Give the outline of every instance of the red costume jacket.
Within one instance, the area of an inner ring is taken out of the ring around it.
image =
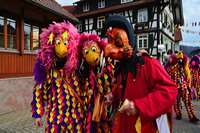
[[[135,115],[129,116],[125,113],[122,113],[120,119],[120,126],[118,125],[120,127],[120,133],[137,133],[135,127],[136,121],[139,116],[141,119],[141,132],[144,133],[156,133],[157,127],[156,122],[156,118],[160,117],[163,114],[171,114],[172,117],[172,106],[175,101],[177,94],[177,88],[173,81],[172,81],[167,73],[158,61],[154,58],[149,57],[147,56],[143,56],[144,61],[144,65],[140,65],[140,63],[137,63],[137,74],[135,80],[131,72],[128,72],[124,94],[124,100],[127,99],[131,101],[134,101],[135,104],[139,110],[139,114]],[[121,78],[121,74],[120,73],[117,77],[117,88],[113,91],[113,95],[114,95],[116,100],[120,100],[122,92],[120,87],[122,76]],[[170,126],[171,130],[172,132],[172,126]]]

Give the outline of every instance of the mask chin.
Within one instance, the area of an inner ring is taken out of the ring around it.
[[[88,58],[85,58],[86,62],[91,66],[94,67],[98,66],[100,61],[100,57],[98,55],[95,59],[95,56],[88,56]]]

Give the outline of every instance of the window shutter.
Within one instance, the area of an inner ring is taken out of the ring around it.
[[[97,18],[95,18],[97,17],[93,18],[93,30],[96,30],[97,28]]]
[[[148,21],[152,21],[153,19],[153,7],[149,7],[148,10]]]
[[[153,34],[149,34],[148,36],[149,48],[153,48],[154,41],[153,38]]]
[[[137,23],[137,21],[138,11],[137,10],[133,10],[133,23]]]
[[[82,22],[82,29],[83,31],[81,32],[85,32],[86,30],[85,24],[85,20],[83,21]]]

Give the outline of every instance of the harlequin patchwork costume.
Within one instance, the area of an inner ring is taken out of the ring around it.
[[[174,107],[175,113],[176,113],[176,117],[179,121],[180,120],[182,119],[182,108],[181,99],[182,99],[185,105],[188,115],[189,118],[192,123],[199,121],[200,120],[196,118],[196,116],[193,105],[191,101],[190,92],[190,87],[191,77],[188,62],[188,57],[185,55],[184,55],[181,51],[176,54],[172,54],[169,59],[165,67],[170,76],[176,84],[178,88],[178,93]]]
[[[200,99],[200,57],[196,55],[195,55],[193,56],[192,56],[189,63],[191,74],[191,89],[195,92],[193,99],[199,101]]]
[[[79,48],[81,55],[82,59],[80,68],[80,72],[82,77],[82,87],[84,91],[84,101],[87,107],[87,113],[86,117],[87,121],[86,128],[86,133],[107,133],[111,132],[110,129],[110,125],[108,121],[108,117],[109,113],[108,111],[108,107],[104,105],[104,100],[103,96],[106,94],[110,93],[113,85],[112,81],[114,72],[112,62],[111,60],[105,60],[105,58],[103,55],[103,49],[106,44],[106,42],[99,38],[96,34],[85,33],[83,34],[82,34],[80,39]]]
[[[51,24],[49,28],[42,30],[41,39],[41,47],[37,57],[34,72],[36,84],[33,92],[32,111],[32,117],[37,118],[41,118],[45,112],[45,106],[46,108],[47,125],[45,131],[47,133],[63,133],[67,132],[74,133],[82,133],[84,126],[83,122],[84,118],[84,106],[81,101],[80,95],[82,92],[80,89],[79,79],[77,70],[78,60],[78,53],[77,48],[79,40],[79,35],[76,28],[72,24],[68,22],[64,22],[58,23]]]
[[[117,86],[115,90],[113,90],[114,102],[117,106],[124,102],[126,99],[134,103],[138,109],[138,113],[133,115],[129,115],[124,112],[118,112],[115,118],[115,125],[113,132],[118,133],[155,133],[159,130],[160,133],[168,133],[173,129],[168,127],[167,119],[172,113],[172,105],[176,98],[177,90],[175,85],[161,65],[157,60],[152,57],[150,57],[146,54],[141,54],[144,56],[137,56],[137,50],[135,42],[133,29],[131,24],[123,17],[119,15],[112,15],[105,21],[101,37],[103,37],[107,31],[108,37],[108,43],[105,48],[105,56],[110,58],[119,60],[120,64],[116,64],[116,78]],[[165,123],[165,129],[161,128],[159,119],[162,115]],[[111,26],[112,30],[108,30]]]

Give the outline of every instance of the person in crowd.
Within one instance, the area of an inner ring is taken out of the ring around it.
[[[169,59],[165,67],[170,76],[177,86],[178,92],[178,93],[174,107],[174,110],[176,114],[176,118],[177,120],[181,120],[182,118],[182,106],[181,99],[182,99],[186,108],[190,122],[195,123],[199,121],[199,120],[200,119],[196,118],[196,114],[194,110],[193,104],[192,104],[190,95],[191,83],[191,77],[188,62],[188,57],[185,55],[180,51],[176,54],[172,54]]]
[[[172,49],[167,50],[167,53],[163,56],[164,58],[163,63],[163,65],[164,67],[167,62],[170,56],[173,52],[172,53]]]
[[[83,93],[80,87],[78,71],[79,58],[77,49],[80,35],[75,27],[69,22],[63,22],[59,23],[55,23],[50,25],[48,29],[43,29],[40,36],[41,40],[41,47],[38,53],[34,70],[34,74],[36,83],[33,93],[32,108],[32,117],[35,118],[34,122],[37,127],[42,127],[42,117],[45,112],[45,106],[46,110],[47,124],[45,130],[46,133],[67,133],[65,132],[74,133],[82,133],[85,126],[84,122],[86,108],[82,101],[81,94]]]
[[[189,62],[189,65],[191,73],[191,92],[193,97],[191,98],[194,100],[195,100],[199,101],[200,99],[200,57],[196,55],[192,56]]]
[[[106,95],[106,104],[112,104],[116,110],[114,112],[111,118],[113,118],[113,133],[154,133],[158,132],[163,133],[168,133],[172,132],[172,106],[175,101],[177,94],[177,90],[176,86],[162,66],[158,60],[150,56],[143,52],[137,52],[137,46],[135,42],[134,36],[134,32],[131,24],[123,16],[117,15],[112,15],[106,19],[102,30],[101,37],[104,37],[107,32],[108,42],[104,50],[105,56],[119,61],[115,66],[116,87],[112,90],[112,94]]]
[[[86,130],[85,128],[86,133],[110,133],[111,131],[111,125],[108,120],[109,112],[109,107],[105,106],[104,108],[104,98],[103,96],[111,92],[113,84],[114,71],[112,63],[112,60],[110,59],[105,60],[104,54],[103,50],[107,42],[101,39],[98,35],[89,33],[83,33],[80,38],[79,47],[79,51],[81,60],[81,64],[79,70],[80,70],[81,80],[81,84],[84,91],[83,94],[85,104],[87,109],[86,115]]]

